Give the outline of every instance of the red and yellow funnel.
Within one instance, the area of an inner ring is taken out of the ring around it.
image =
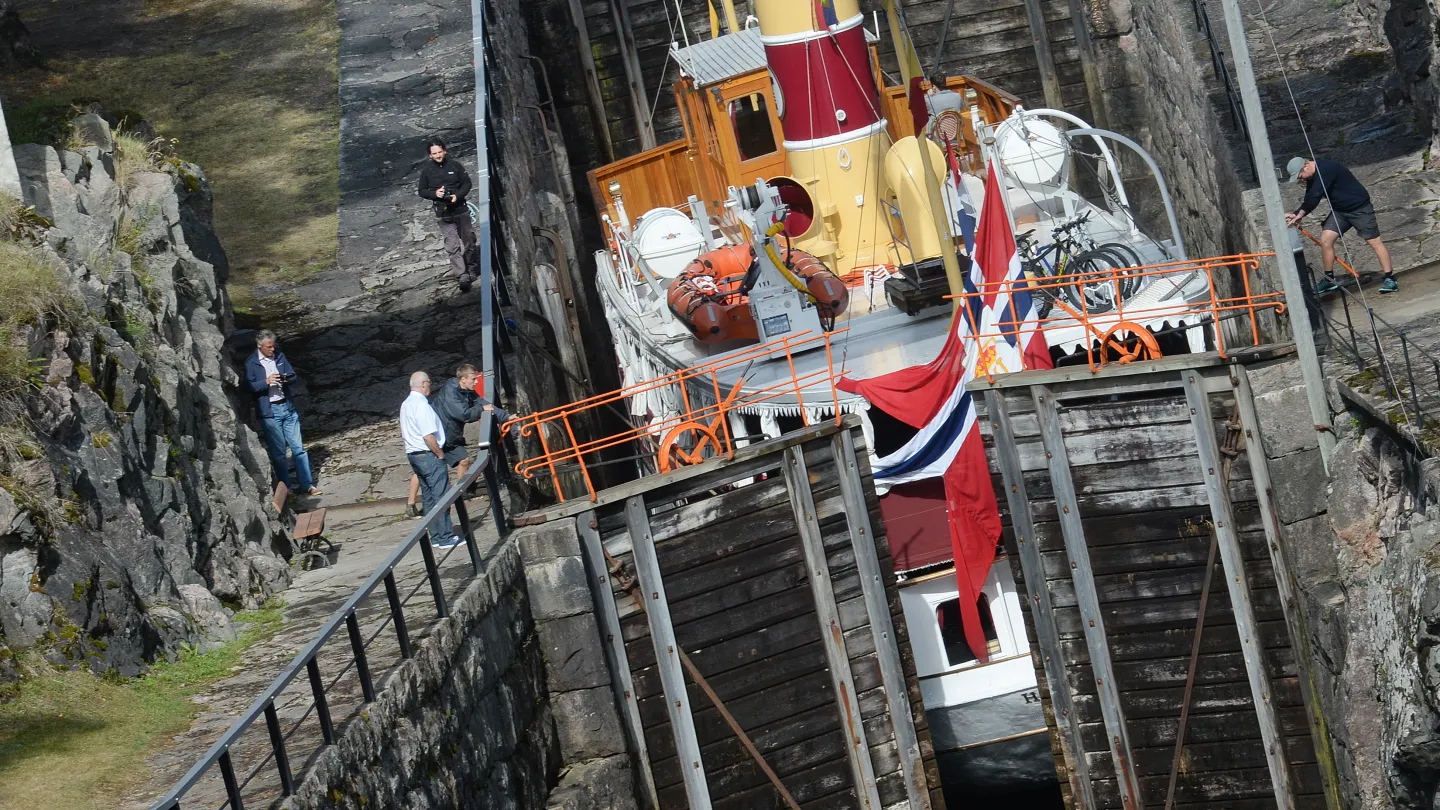
[[[843,277],[884,262],[890,240],[889,229],[879,217],[883,159],[889,146],[885,120],[870,64],[862,16],[857,0],[758,0],[756,6],[762,41],[774,80],[792,177],[811,197],[814,218],[802,234],[793,234],[796,246],[816,255]]]

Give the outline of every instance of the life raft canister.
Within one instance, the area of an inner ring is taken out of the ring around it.
[[[689,264],[671,284],[667,296],[669,308],[702,344],[711,344],[740,339],[758,340],[758,334],[742,283],[747,272],[755,260],[753,246],[721,248],[701,254]],[[816,257],[802,250],[782,248],[779,252],[784,263],[792,274],[804,284],[823,318],[829,320],[843,313],[848,306],[849,291],[842,281]]]

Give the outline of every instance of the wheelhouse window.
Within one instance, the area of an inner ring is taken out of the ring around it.
[[[776,152],[777,148],[771,123],[767,100],[763,94],[757,93],[747,97],[730,101],[728,105],[728,109],[741,161],[767,156]]]
[[[936,609],[936,616],[941,630],[942,642],[948,666],[952,667],[975,661],[977,657],[968,644],[965,637],[959,599],[957,598],[939,604]],[[998,655],[1001,651],[998,635],[990,608],[988,596],[982,593],[976,603],[988,649],[986,657]]]

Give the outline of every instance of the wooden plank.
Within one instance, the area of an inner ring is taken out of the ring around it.
[[[861,807],[870,810],[881,810],[872,763],[860,718],[860,712],[830,578],[830,573],[807,470],[802,453],[793,447],[786,450],[782,471],[795,511],[795,517],[805,555],[813,599],[833,686],[846,735],[847,753],[857,794],[861,799]]]
[[[1092,548],[1164,540],[1195,536],[1193,527],[1209,517],[1207,507],[1178,507],[1144,514],[1128,514],[1096,517],[1086,516],[1084,521],[1089,544]],[[1044,553],[1063,550],[1063,533],[1058,522],[1036,523],[1034,528],[1038,545]],[[1236,503],[1237,530],[1243,533],[1261,531],[1263,527],[1258,506],[1253,504]]]
[[[648,597],[646,608],[659,669],[667,701],[670,724],[679,754],[685,765],[685,791],[689,808],[693,810],[710,810],[711,803],[679,655],[678,646],[670,620],[660,568],[650,536],[644,495],[635,495],[626,500],[627,523],[633,540],[636,575],[642,599]]]
[[[1172,568],[1202,566],[1208,557],[1208,537],[1189,537],[1109,546],[1090,546],[1092,570],[1098,575],[1151,571]],[[1263,568],[1273,571],[1269,565],[1269,550],[1265,536],[1258,532],[1241,533],[1242,548],[1246,560],[1265,564]],[[1041,554],[1045,578],[1054,579],[1068,576],[1068,565],[1061,550]]]
[[[1266,759],[1277,801],[1283,809],[1293,810],[1295,790],[1282,743],[1270,681],[1265,672],[1264,653],[1257,636],[1257,622],[1244,561],[1234,523],[1229,482],[1224,480],[1224,464],[1212,430],[1214,421],[1199,371],[1182,372],[1197,437],[1199,465],[1205,473],[1210,496],[1214,527],[1235,617],[1266,750]]]
[[[806,713],[831,705],[833,718],[834,695],[828,685],[829,675],[822,670],[802,678],[780,684],[745,698],[734,699],[722,696],[725,706],[747,732],[782,728],[792,724],[798,724],[796,739],[804,739],[832,731],[840,737],[840,721],[817,721]],[[696,733],[702,749],[735,737],[721,714],[711,707],[694,713]],[[664,724],[665,697],[657,696],[643,702],[642,714],[648,721],[655,721],[650,728]],[[662,788],[677,782],[662,775],[660,764],[665,758],[674,756],[674,751],[657,745],[654,749],[657,785]],[[710,773],[717,773],[719,768],[706,757],[705,764]],[[676,765],[673,773],[679,774],[681,768]]]
[[[1111,635],[1116,642],[1111,649],[1112,660],[1117,663],[1170,657],[1183,654],[1188,655],[1189,637],[1177,641],[1175,627],[1152,631]],[[1207,610],[1207,631],[1202,641],[1201,653],[1239,652],[1239,639],[1232,622],[1217,621],[1222,617],[1212,615]],[[1259,635],[1263,645],[1269,650],[1289,647],[1289,634],[1282,620],[1277,619],[1259,624]],[[1081,638],[1061,639],[1063,659],[1075,665],[1088,663],[1088,650]],[[1194,612],[1192,608],[1191,617],[1180,622],[1190,621],[1193,627]]]
[[[1207,773],[1202,776],[1191,774],[1181,779],[1177,786],[1176,797],[1177,808],[1183,804],[1198,804],[1214,808],[1231,808],[1233,802],[1248,800],[1266,800],[1270,808],[1276,807],[1277,798],[1272,795],[1264,767]],[[1141,784],[1152,793],[1164,793],[1168,785],[1168,775],[1142,777]],[[1298,784],[1307,789],[1303,792],[1318,794],[1320,785],[1318,775],[1313,768],[1308,768]],[[1114,783],[1098,783],[1097,793],[1115,795]]]
[[[629,94],[636,122],[639,128],[642,148],[649,149],[657,146],[645,86],[644,74],[638,60],[628,4],[623,0],[611,0],[610,4],[616,27]]]
[[[1115,515],[1145,514],[1161,510],[1202,507],[1206,505],[1208,492],[1203,483],[1183,486],[1131,492],[1107,493],[1078,497],[1077,504],[1088,518]],[[1057,519],[1057,507],[1054,500],[1036,500],[1031,503],[1032,517],[1036,523],[1051,522]],[[1240,480],[1234,483],[1237,500],[1253,502],[1255,498],[1253,481]]]
[[[725,701],[738,700],[793,679],[800,679],[823,670],[825,665],[824,652],[817,637],[812,642],[786,651],[769,659],[760,659],[764,664],[736,668],[720,673],[705,675],[710,684]],[[637,670],[633,676],[642,716],[648,709],[646,701],[650,696],[660,697],[662,693],[657,670],[653,667]],[[692,700],[697,700],[702,693],[692,684]],[[653,722],[646,722],[647,727]]]
[[[1256,738],[1247,740],[1228,740],[1224,742],[1187,745],[1185,751],[1185,760],[1188,770],[1194,772],[1235,767],[1236,763],[1264,761],[1263,744],[1258,738],[1258,732]],[[1174,749],[1168,747],[1136,749],[1135,754],[1138,769],[1147,774],[1168,773]],[[1286,737],[1286,747],[1292,762],[1299,764],[1315,764],[1314,753],[1307,734]],[[1109,767],[1108,751],[1088,754],[1095,767]]]
[[[1197,608],[1196,600],[1191,597],[1173,597],[1102,606],[1100,612],[1113,635],[1150,630],[1176,630],[1188,621],[1193,622]],[[1254,596],[1256,615],[1260,621],[1284,620],[1277,591],[1258,591]],[[1062,638],[1081,635],[1084,629],[1079,610],[1073,607],[1056,608],[1056,622]],[[1212,594],[1207,614],[1216,624],[1233,623],[1228,594]]]
[[[1199,595],[1208,570],[1203,565],[1196,567],[1142,570],[1094,577],[1097,595],[1103,605],[1125,609],[1123,603],[1136,600],[1151,600],[1173,597]],[[1052,601],[1057,608],[1076,606],[1077,597],[1073,583],[1059,578],[1048,583]],[[1276,583],[1273,573],[1267,565],[1264,569],[1248,571],[1247,580],[1251,589],[1273,589]]]
[[[1247,457],[1260,497],[1259,506],[1272,567],[1277,573],[1276,581],[1291,640],[1295,646],[1301,676],[1300,683],[1310,717],[1310,731],[1314,751],[1326,752],[1320,769],[1328,810],[1339,810],[1342,805],[1339,793],[1340,777],[1332,754],[1332,743],[1319,700],[1316,694],[1309,635],[1297,597],[1298,588],[1292,579],[1286,558],[1279,519],[1273,503],[1274,491],[1260,435],[1260,429],[1247,369],[1239,365],[1231,365],[1230,376],[1245,435]]]
[[[1062,108],[1063,104],[1059,90],[1059,80],[1051,53],[1049,37],[1040,0],[1026,0],[1025,5],[1037,63],[1040,71],[1046,104],[1053,109]]]
[[[607,161],[614,161],[616,156],[605,116],[604,100],[601,94],[591,41],[587,28],[586,19],[580,0],[569,0],[568,4],[572,23],[576,30],[581,66],[584,74],[588,102],[602,149]]]
[[[1071,789],[1078,792],[1081,810],[1093,810],[1095,806],[1088,763],[1079,750],[1079,731],[1078,718],[1073,709],[1071,694],[1064,672],[1064,661],[1042,566],[1039,547],[1035,542],[1025,481],[1015,449],[1007,396],[991,391],[985,393],[985,400],[996,434],[996,453],[1004,480],[1003,489],[1008,507],[1015,521],[1015,542],[1027,585],[1022,586],[1030,599],[1021,601],[1032,619],[1035,630],[1035,642],[1043,668],[1043,681],[1049,688],[1064,757],[1072,776]]]
[[[851,545],[853,549],[871,634],[877,639],[877,661],[885,691],[891,727],[903,776],[904,789],[911,810],[929,810],[930,804],[919,745],[910,709],[903,670],[885,591],[885,583],[864,498],[863,484],[857,461],[852,431],[845,431],[831,440],[839,475]]]
[[[575,517],[591,581],[592,594],[598,610],[601,628],[605,634],[607,663],[613,676],[612,682],[618,704],[622,706],[628,740],[641,765],[641,775],[651,810],[659,810],[658,796],[649,758],[644,727],[640,717],[630,666],[624,646],[607,562],[602,547],[593,512]]]
[[[1086,537],[1070,475],[1067,448],[1058,421],[1057,408],[1053,394],[1045,386],[1035,385],[1030,388],[1039,419],[1057,502],[1060,506],[1060,523],[1070,561],[1082,620],[1082,628],[1091,657],[1091,667],[1101,698],[1109,749],[1112,753],[1123,806],[1128,810],[1135,810],[1144,804],[1132,765],[1131,748],[1106,640],[1106,617],[1102,614],[1089,564]]]
[[[1125,709],[1127,719],[1133,721],[1152,718],[1171,718],[1179,715],[1184,693],[1183,684],[1155,689],[1144,683],[1133,685],[1122,694],[1122,705]],[[1198,682],[1193,690],[1192,716],[1211,713],[1241,712],[1253,709],[1253,701],[1242,673],[1240,678],[1224,682]],[[1274,678],[1276,705],[1280,707],[1301,707],[1303,703],[1297,678]],[[1098,717],[1097,698],[1093,695],[1076,695],[1076,704],[1087,708],[1087,716]],[[1167,759],[1162,772],[1168,772],[1169,763]]]
[[[1228,741],[1238,723],[1253,722],[1254,711],[1223,714],[1209,714],[1192,718],[1187,725],[1187,744]],[[1155,748],[1172,747],[1178,728],[1178,717],[1147,719],[1134,724],[1131,737],[1132,745],[1138,748]],[[1308,720],[1302,707],[1279,709],[1280,726],[1288,737],[1307,734]],[[1108,741],[1103,723],[1089,722],[1081,725],[1085,750],[1095,752],[1108,750]]]

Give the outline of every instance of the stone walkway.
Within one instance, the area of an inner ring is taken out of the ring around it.
[[[1416,398],[1425,417],[1424,434],[1431,441],[1440,444],[1440,319],[1435,316],[1440,307],[1440,262],[1396,274],[1402,286],[1400,294],[1380,295],[1373,285],[1367,286],[1362,297],[1357,294],[1349,298],[1349,322],[1355,329],[1355,343],[1369,371],[1360,372],[1350,348],[1351,339],[1341,295],[1331,295],[1325,304],[1334,345],[1329,356],[1329,368],[1340,373],[1355,390],[1376,396],[1383,395],[1388,387],[1397,386],[1402,395],[1388,411],[1411,425],[1416,423]],[[1385,323],[1378,326],[1379,344],[1389,365],[1389,375],[1382,375],[1376,362],[1375,336],[1371,331],[1364,310],[1366,304]],[[1410,346],[1410,371],[1415,381],[1413,400],[1403,347],[1397,333],[1403,333]]]
[[[330,566],[300,573],[285,594],[285,626],[276,636],[249,649],[233,675],[194,699],[197,716],[190,729],[145,763],[153,771],[149,782],[122,801],[121,810],[143,810],[176,783],[293,658],[419,522],[401,518],[394,506],[365,505],[331,511],[327,535],[341,547]],[[363,705],[347,632],[343,628],[323,647],[318,664],[325,682],[339,681],[326,692],[337,735],[345,724],[362,716]],[[309,682],[303,673],[282,693],[277,705],[282,729],[290,736],[287,746],[296,781],[320,748],[321,732],[313,712]],[[246,808],[267,807],[279,796],[279,779],[273,761],[266,762],[271,750],[263,718],[242,736],[232,752],[241,781],[253,771],[257,774],[244,792]],[[401,660],[393,626],[387,623],[389,612],[383,587],[363,603],[358,613],[363,637],[372,638],[366,654],[376,690],[381,690]],[[416,548],[395,568],[400,598],[410,597],[404,608],[411,644],[419,646],[435,626],[435,605],[420,553]],[[436,550],[447,602],[457,597],[473,575],[465,546],[449,550]],[[485,497],[466,501],[484,558],[488,558],[498,542]],[[192,789],[183,805],[188,808],[218,808],[226,799],[218,769]]]

